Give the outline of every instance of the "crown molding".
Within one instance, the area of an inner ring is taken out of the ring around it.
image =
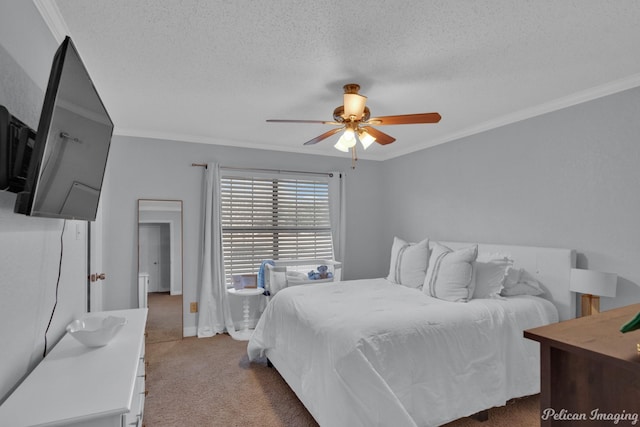
[[[580,104],[640,86],[640,74],[636,74],[629,77],[621,79],[583,91],[536,106],[518,111],[465,129],[436,138],[414,146],[394,151],[388,155],[382,151],[375,154],[364,154],[361,149],[357,156],[362,160],[383,161],[393,159],[448,142],[460,139],[545,114]],[[307,147],[298,147],[294,148],[275,145],[268,145],[238,141],[221,141],[215,138],[196,135],[177,134],[120,128],[114,130],[114,135],[208,144],[267,150],[280,151],[304,154],[318,154],[333,157],[343,157],[342,153],[314,152]]]
[[[473,126],[415,146],[395,151],[390,155],[386,155],[379,159],[383,161],[409,154],[441,144],[477,134],[524,120],[587,102],[610,95],[638,87],[640,86],[640,74],[636,74],[625,78],[617,80],[563,97],[540,105],[525,109]]]
[[[128,129],[115,126],[113,132],[114,136],[128,137],[146,139],[151,139],[180,142],[204,144],[224,146],[239,148],[274,151],[308,155],[318,155],[330,157],[335,157],[351,159],[350,155],[337,150],[333,150],[328,152],[306,146],[293,147],[285,147],[280,145],[257,143],[250,143],[238,140],[221,140],[217,138],[190,134],[186,134],[150,131],[141,129]],[[365,154],[361,155],[363,150],[358,151],[358,159],[362,160],[381,161],[377,157]]]
[[[58,43],[62,43],[65,37],[71,34],[64,19],[54,0],[33,0],[33,2],[45,22],[49,28],[52,34]]]

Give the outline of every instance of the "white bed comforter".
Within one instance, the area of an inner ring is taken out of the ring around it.
[[[491,407],[504,405],[509,398],[539,393],[539,352],[537,343],[523,338],[522,330],[557,321],[557,311],[551,302],[535,297],[513,297],[506,299],[479,299],[464,303],[452,303],[429,297],[420,291],[393,284],[383,278],[291,287],[280,291],[267,306],[248,344],[249,359],[253,360],[266,354],[319,423],[323,426],[427,426],[438,425]]]

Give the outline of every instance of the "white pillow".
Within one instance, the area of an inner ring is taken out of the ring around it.
[[[475,285],[473,265],[476,259],[478,250],[477,245],[455,251],[443,245],[436,243],[432,249],[426,276],[424,280],[423,288],[423,292],[433,297],[454,302],[467,302],[473,295]]]
[[[541,295],[545,292],[541,287],[538,281],[525,272],[522,268],[518,269],[511,268],[508,272],[504,283],[504,287],[500,294],[503,296],[531,295],[536,296]]]
[[[540,287],[538,282],[534,280],[525,280],[517,283],[513,286],[508,288],[504,288],[501,293],[502,296],[510,296],[527,295],[538,296],[544,293],[544,292]]]
[[[504,287],[508,287],[513,286],[519,282],[524,272],[523,268],[516,269],[514,268],[510,268],[507,273],[507,274],[505,278]]]
[[[475,265],[476,269],[476,281],[473,296],[474,299],[481,298],[494,298],[498,296],[503,288],[507,273],[514,262],[507,258],[501,258],[499,259],[492,259],[485,262],[477,261]]]
[[[389,274],[387,278],[391,282],[413,288],[419,288],[423,284],[429,260],[429,240],[427,239],[417,243],[408,243],[395,236],[392,248]]]

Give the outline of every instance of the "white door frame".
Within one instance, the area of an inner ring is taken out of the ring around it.
[[[100,279],[99,275],[104,274],[103,267],[103,232],[102,209],[102,202],[98,206],[95,222],[87,222],[88,245],[88,256],[87,275],[88,291],[87,312],[97,312],[103,310],[103,283],[109,277],[105,274],[104,279]]]
[[[176,243],[174,237],[174,221],[170,220],[139,220],[138,224],[169,224],[169,232],[170,248],[169,252],[170,260],[170,267],[169,271],[170,279],[169,281],[170,285],[169,287],[171,295],[178,295],[182,294],[182,288],[178,289],[174,275],[176,274],[174,270],[175,266],[174,252]],[[138,240],[138,246],[140,243]]]

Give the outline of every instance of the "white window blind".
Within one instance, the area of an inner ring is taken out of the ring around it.
[[[222,176],[221,181],[221,196],[223,247],[226,279],[229,284],[231,275],[257,273],[263,259],[333,259],[333,248],[329,209],[329,195],[328,182],[319,178],[303,178]]]

